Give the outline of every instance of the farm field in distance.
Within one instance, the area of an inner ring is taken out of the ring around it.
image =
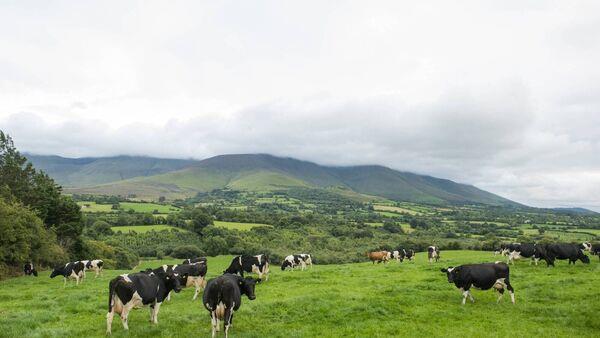
[[[166,214],[180,211],[180,209],[171,205],[167,205],[154,203],[130,202],[119,202],[119,210],[127,211],[132,210],[138,213],[151,213],[155,212],[159,214]],[[112,209],[112,204],[99,204],[93,201],[80,201],[76,203],[81,206],[83,212],[118,212],[118,210]]]
[[[218,227],[237,230],[243,231],[247,231],[253,229],[251,228],[260,227],[271,227],[273,226],[267,224],[253,223],[232,222],[222,221],[214,221],[214,226]]]
[[[143,233],[148,232],[153,230],[155,231],[172,230],[176,231],[187,232],[187,230],[167,225],[134,225],[132,226],[115,226],[110,228],[115,232],[120,231],[126,233],[134,231],[138,233]]]
[[[460,306],[461,294],[439,269],[451,265],[493,261],[499,258],[490,252],[472,251],[442,251],[440,263],[427,264],[425,253],[418,253],[415,262],[380,264],[363,263],[330,265],[316,265],[309,271],[281,271],[278,266],[272,266],[269,281],[258,285],[254,302],[243,297],[241,309],[235,314],[233,327],[230,333],[232,337],[400,336],[405,337],[422,336],[425,331],[429,337],[498,336],[591,336],[600,331],[600,326],[595,309],[600,308],[600,264],[596,258],[588,265],[569,266],[566,261],[560,261],[555,268],[546,268],[545,263],[531,267],[528,261],[520,261],[511,267],[511,280],[516,292],[516,305],[511,304],[508,295],[497,305],[494,291],[473,291],[476,302]],[[72,282],[63,288],[61,278],[49,279],[49,271],[41,271],[39,277],[19,277],[0,282],[0,336],[42,336],[105,337],[108,280],[127,271],[106,270],[100,279],[89,278],[77,288]],[[124,332],[119,319],[113,321],[113,337],[178,336],[210,336],[210,317],[199,300],[192,302],[193,289],[185,289],[161,307],[158,325],[148,323],[149,310],[145,308],[133,310],[129,318],[129,333]],[[209,257],[209,278],[217,276],[230,262],[231,256]],[[169,263],[180,263],[180,259],[145,261],[134,271]]]

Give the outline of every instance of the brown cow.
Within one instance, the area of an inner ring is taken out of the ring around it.
[[[378,263],[384,262],[384,265],[390,259],[391,255],[388,251],[377,251],[375,252],[366,252],[366,256],[371,260],[374,265],[376,261]]]

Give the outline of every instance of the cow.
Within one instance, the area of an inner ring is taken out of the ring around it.
[[[37,271],[34,267],[32,262],[29,262],[25,264],[23,269],[26,276],[30,276],[32,275],[36,277],[38,276],[38,272]]]
[[[404,249],[400,250],[404,253],[404,258],[410,260],[408,261],[412,261],[414,259],[415,255],[415,251],[412,249]]]
[[[592,250],[592,244],[589,242],[584,242],[579,245],[579,246],[582,251],[586,251],[591,252]]]
[[[507,256],[510,252],[515,251],[515,250],[520,243],[504,243],[500,245],[500,252],[503,256]]]
[[[538,265],[538,261],[542,258],[540,253],[538,250],[538,245],[531,243],[525,243],[521,244],[517,244],[512,247],[512,251],[509,252],[507,256],[507,264],[514,263],[514,261],[523,257],[527,258],[531,258],[530,265],[535,262],[535,265]]]
[[[501,300],[505,290],[508,289],[511,297],[511,302],[515,305],[515,300],[514,289],[510,283],[509,274],[509,265],[503,262],[497,262],[493,263],[473,264],[462,265],[455,267],[442,268],[441,271],[446,274],[449,283],[454,283],[456,287],[460,290],[463,296],[462,303],[464,305],[468,296],[473,303],[475,301],[470,292],[471,286],[483,290],[487,290],[493,288],[499,292],[497,303]]]
[[[75,262],[69,262],[64,265],[56,266],[52,272],[49,278],[53,278],[61,274],[64,278],[64,286],[66,286],[67,278],[71,278],[76,280],[76,285],[79,285],[80,279],[83,281],[85,265],[80,261]]]
[[[181,263],[184,264],[189,264],[200,263],[202,262],[206,264],[207,262],[207,258],[205,257],[195,257],[197,258],[186,259]]]
[[[552,244],[546,244],[544,247],[544,257],[546,261],[548,266],[554,266],[555,259],[569,259],[569,264],[575,264],[576,260],[581,260],[584,264],[589,264],[590,260],[588,256],[584,254],[579,245],[575,244],[563,243],[554,243]]]
[[[230,265],[223,273],[238,274],[243,277],[245,272],[250,273],[256,273],[262,281],[263,274],[265,276],[265,280],[268,280],[269,268],[269,261],[268,257],[264,254],[260,254],[255,256],[246,255],[242,255],[234,257],[231,262]]]
[[[403,261],[404,257],[404,253],[402,251],[398,250],[394,250],[390,252],[388,252],[388,260],[394,259],[399,262],[399,263]]]
[[[312,258],[310,254],[296,254],[294,255],[288,255],[283,261],[281,266],[281,270],[283,271],[288,267],[290,267],[292,271],[296,266],[301,266],[301,270],[303,271],[305,270],[307,265],[309,265],[312,269]]]
[[[158,322],[158,315],[160,306],[164,300],[171,291],[179,292],[181,288],[180,282],[177,274],[172,272],[161,272],[157,273],[152,272],[148,273],[137,273],[120,275],[109,282],[109,292],[107,320],[107,334],[111,334],[112,322],[115,313],[120,315],[124,329],[128,331],[128,313],[135,307],[150,306],[150,321],[156,325]]]
[[[229,329],[232,327],[232,320],[234,312],[240,308],[241,304],[241,296],[246,295],[248,299],[253,300],[256,298],[255,293],[255,285],[261,281],[248,277],[244,278],[240,276],[232,274],[225,274],[216,278],[210,280],[207,285],[203,295],[203,306],[210,312],[212,327],[212,337],[214,338],[216,334],[220,329],[220,320],[224,320],[225,336],[227,338]]]
[[[386,251],[376,251],[374,252],[367,252],[365,253],[366,255],[372,262],[374,265],[376,261],[378,264],[382,262],[387,263],[390,258],[390,252]]]
[[[440,252],[439,247],[435,246],[429,246],[427,250],[428,252],[428,260],[431,264],[434,259],[436,263],[437,261],[438,263],[440,256]]]
[[[196,300],[199,293],[200,289],[205,287],[206,283],[205,278],[207,271],[207,265],[204,263],[193,263],[195,264],[169,265],[165,265],[153,270],[145,270],[146,273],[152,272],[157,273],[161,272],[166,273],[170,272],[178,274],[179,281],[182,288],[194,286],[195,290],[192,300]],[[170,293],[166,299],[170,302]]]
[[[89,270],[93,270],[95,273],[95,278],[96,278],[100,275],[101,275],[103,268],[103,261],[98,259],[94,260],[85,260],[81,261],[84,265],[85,266],[84,273],[84,277],[86,277],[85,272],[85,271]]]
[[[600,243],[594,243],[593,245],[592,243],[591,254],[593,255],[597,255],[599,258],[600,260]]]

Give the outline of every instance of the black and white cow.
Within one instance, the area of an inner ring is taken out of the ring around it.
[[[582,251],[585,251],[592,252],[592,244],[589,242],[584,242],[579,245],[579,246]]]
[[[205,278],[207,271],[207,264],[198,262],[200,263],[176,265],[164,265],[151,271],[158,273],[166,273],[171,272],[177,274],[182,288],[194,286],[195,290],[192,301],[196,299],[201,289],[205,287],[206,283]],[[166,299],[170,301],[170,293]]]
[[[592,243],[591,254],[593,255],[597,255],[599,258],[600,260],[600,243],[594,243],[593,245]]]
[[[495,263],[471,264],[445,268],[441,269],[442,273],[446,273],[449,283],[454,283],[456,287],[460,290],[463,296],[462,305],[466,304],[465,303],[468,296],[473,303],[474,299],[470,292],[470,288],[473,287],[483,290],[494,288],[499,292],[497,303],[501,301],[505,289],[508,289],[511,297],[511,301],[514,305],[515,299],[514,290],[509,279],[509,267],[506,263],[500,262]]]
[[[262,276],[265,275],[265,280],[268,280],[269,268],[269,261],[268,257],[264,254],[254,256],[244,255],[234,257],[230,265],[223,273],[235,274],[239,274],[243,277],[245,272],[258,274],[259,277],[262,281]]]
[[[440,252],[439,247],[435,246],[429,246],[428,249],[428,257],[429,263],[433,263],[432,262],[434,259],[437,263],[439,260],[440,256]]]
[[[32,262],[29,262],[25,264],[23,270],[24,270],[24,274],[28,276],[32,275],[36,277],[38,276],[37,270],[34,267]]]
[[[510,252],[515,251],[515,249],[521,244],[519,243],[504,243],[500,245],[500,252],[503,256],[507,256]]]
[[[240,308],[241,304],[241,296],[245,294],[250,300],[256,299],[255,292],[255,285],[261,281],[260,279],[256,280],[249,277],[244,278],[240,276],[231,274],[225,274],[216,278],[210,280],[207,285],[203,295],[203,303],[205,308],[210,312],[212,328],[212,337],[214,338],[216,334],[220,329],[220,320],[224,320],[225,336],[227,338],[229,329],[232,325],[232,320],[234,312]]]
[[[281,268],[282,271],[289,267],[290,267],[292,271],[295,267],[300,266],[302,271],[306,269],[307,265],[309,265],[312,269],[312,258],[310,254],[296,254],[294,255],[289,255],[284,259],[282,263]]]
[[[111,334],[112,322],[115,313],[120,315],[124,329],[128,331],[128,313],[134,308],[144,306],[150,306],[150,322],[157,324],[160,306],[170,292],[171,291],[180,292],[181,286],[177,274],[170,272],[166,273],[162,272],[157,273],[151,272],[149,273],[137,273],[121,275],[111,280],[109,284],[109,294],[107,320],[107,334]]]
[[[81,261],[84,265],[85,266],[84,273],[84,277],[86,277],[85,272],[85,271],[89,270],[93,270],[95,273],[95,278],[96,278],[100,275],[101,275],[103,268],[103,261],[98,259],[94,260],[85,260]]]
[[[83,281],[85,265],[80,261],[75,262],[70,262],[60,266],[55,267],[50,276],[51,279],[61,274],[64,278],[64,284],[66,287],[67,278],[71,278],[76,280],[76,285],[80,284],[79,283],[80,279]]]
[[[581,260],[584,264],[589,264],[590,260],[588,256],[584,254],[579,245],[575,244],[563,243],[555,243],[551,244],[546,244],[544,247],[544,257],[543,257],[546,261],[548,266],[554,266],[555,259],[565,260],[564,259],[569,260],[569,264],[575,264],[576,260]]]
[[[203,263],[207,264],[207,258],[205,257],[198,257],[194,258],[190,258],[186,259],[182,262],[182,264],[186,264]]]
[[[535,263],[535,265],[538,265],[538,261],[542,258],[541,254],[538,251],[538,245],[533,243],[525,243],[521,244],[516,244],[511,247],[512,251],[509,252],[507,256],[507,263],[509,264],[512,262],[514,265],[514,260],[517,260],[521,258],[531,258],[530,264]]]
[[[415,255],[415,251],[412,249],[404,249],[400,250],[404,253],[404,259],[409,259],[407,260],[412,261],[414,259]]]

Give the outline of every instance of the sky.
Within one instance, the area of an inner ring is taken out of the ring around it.
[[[0,129],[10,134],[21,151],[70,157],[121,155],[142,155],[171,158],[202,158],[229,153],[267,153],[298,158],[328,165],[382,164],[391,168],[446,178],[476,186],[527,205],[542,207],[586,207],[600,212],[600,1],[528,1],[376,1],[159,1],[2,1],[0,11]]]

